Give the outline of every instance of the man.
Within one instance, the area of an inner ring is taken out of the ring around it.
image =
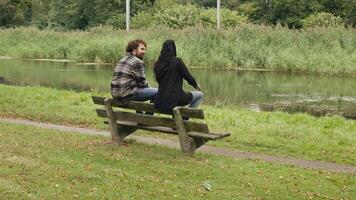
[[[132,100],[139,101],[143,101],[152,100],[157,92],[157,88],[153,88],[149,87],[148,83],[145,76],[143,58],[145,54],[147,44],[142,39],[137,39],[129,42],[126,48],[127,53],[118,63],[115,67],[111,83],[111,91],[113,98],[120,100],[127,101]]]

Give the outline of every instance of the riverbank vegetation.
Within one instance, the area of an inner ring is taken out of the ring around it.
[[[2,14],[0,17],[0,26],[8,27],[21,26],[35,26],[41,29],[69,30],[78,29],[84,30],[93,27],[101,25],[111,25],[118,29],[125,28],[125,0],[18,0],[14,1],[4,0],[0,2],[0,10]],[[272,25],[281,24],[286,27],[299,29],[311,25],[309,22],[318,22],[311,24],[319,26],[343,25],[356,27],[356,1],[352,0],[267,0],[221,0],[221,4],[223,8],[222,15],[222,23],[223,27],[233,27],[243,22]],[[139,28],[160,25],[164,25],[173,28],[180,28],[200,24],[207,25],[216,23],[215,16],[216,0],[131,0],[131,15],[134,28],[137,24]]]
[[[351,175],[333,173],[315,170],[308,170],[256,161],[249,161],[244,159],[236,160],[215,156],[198,154],[194,157],[184,156],[180,151],[154,145],[147,145],[131,142],[125,147],[110,144],[107,137],[88,136],[21,125],[15,125],[0,123],[0,192],[3,199],[97,199],[101,198],[114,199],[215,199],[219,198],[228,199],[283,199],[287,198],[294,199],[320,198],[331,199],[352,199],[355,195],[355,177]]]
[[[258,113],[248,110],[239,108],[235,106],[216,106],[203,105],[206,115],[206,121],[211,129],[217,131],[228,131],[232,135],[220,141],[209,142],[209,144],[219,146],[274,155],[294,156],[306,159],[327,161],[347,164],[356,165],[356,146],[354,145],[356,142],[356,121],[350,120],[346,120],[340,117],[325,117],[317,118],[304,114],[290,114],[275,112],[262,112]],[[47,88],[37,87],[19,87],[0,85],[0,115],[4,117],[11,117],[28,119],[59,124],[88,127],[103,129],[108,127],[103,124],[103,120],[97,117],[95,111],[96,106],[91,101],[91,94],[86,92],[77,93],[72,91],[65,91]],[[150,134],[141,130],[140,134]],[[110,94],[98,94],[108,96]]]
[[[122,30],[125,26],[125,0],[97,0],[93,1],[83,0],[27,0],[11,1],[5,0],[0,3],[0,27],[13,29],[0,29],[0,56],[9,56],[17,58],[54,59],[67,59],[79,62],[115,63],[124,53],[126,42],[135,38],[142,38],[146,40],[149,46],[146,62],[151,65],[157,58],[162,42],[169,37],[177,41],[179,55],[191,66],[255,69],[282,71],[299,71],[311,73],[317,73],[321,72],[345,74],[356,74],[356,44],[355,23],[356,1],[342,0],[338,1],[330,0],[317,1],[301,0],[274,0],[270,1],[250,0],[222,0],[222,18],[220,31],[216,31],[216,0],[199,1],[195,0],[131,0],[131,27],[135,30],[128,34]]]
[[[321,28],[298,30],[291,30],[283,27],[257,26],[247,24],[231,29],[217,31],[201,27],[195,27],[178,30],[164,28],[145,30],[136,30],[128,34],[123,31],[117,31],[107,27],[98,27],[85,31],[56,32],[51,30],[41,31],[35,28],[0,29],[0,55],[9,56],[17,58],[34,58],[67,59],[82,62],[106,62],[113,63],[124,54],[124,49],[128,40],[136,38],[144,38],[148,43],[148,50],[145,60],[149,67],[157,59],[163,41],[168,38],[176,39],[178,54],[190,66],[197,66],[221,68],[232,67],[251,69],[259,68],[267,70],[284,71],[321,72],[347,74],[356,74],[356,35],[354,29],[336,28]]]

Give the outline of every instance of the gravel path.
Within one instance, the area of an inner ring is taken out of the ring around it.
[[[257,153],[241,151],[234,149],[229,148],[215,147],[207,145],[204,145],[196,151],[200,152],[207,153],[215,155],[220,155],[230,157],[236,159],[248,159],[265,161],[267,162],[295,166],[308,169],[324,170],[327,171],[341,173],[356,174],[356,166],[338,164],[322,161],[313,161],[300,159],[291,157],[273,156]],[[110,137],[110,133],[106,131],[100,131],[93,129],[71,127],[59,125],[44,123],[35,122],[27,120],[0,118],[0,122],[16,124],[29,125],[33,126],[70,132],[77,132],[82,134],[93,135],[99,135],[106,136]],[[165,146],[171,148],[180,148],[179,143],[171,140],[144,136],[138,136],[132,135],[128,137],[139,142],[149,144],[155,144]]]

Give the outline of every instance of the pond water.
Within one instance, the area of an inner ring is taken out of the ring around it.
[[[248,107],[256,111],[263,110],[275,111],[278,110],[292,112],[307,112],[317,116],[338,114],[350,118],[356,118],[356,77],[339,77],[323,75],[290,74],[286,73],[239,71],[235,70],[191,69],[192,73],[200,84],[205,95],[204,103],[216,105],[236,105]],[[14,60],[0,60],[0,76],[4,76],[6,84],[15,85],[27,85],[42,86],[79,91],[97,91],[110,92],[110,81],[114,65],[98,66],[100,65],[79,65],[75,63]],[[146,70],[148,80],[151,86],[157,86],[154,80],[152,69],[148,67]],[[193,88],[186,84],[184,89],[188,90]]]

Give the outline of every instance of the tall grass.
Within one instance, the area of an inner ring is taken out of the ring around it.
[[[131,39],[142,38],[148,42],[148,50],[145,60],[150,66],[157,59],[162,44],[165,39],[171,38],[176,40],[179,55],[189,65],[209,67],[235,67],[251,69],[260,68],[268,70],[343,73],[356,74],[356,31],[352,29],[322,29],[294,30],[278,27],[244,25],[234,29],[217,31],[198,27],[180,30],[175,30],[164,28],[158,28],[150,30],[135,30],[129,33],[122,31],[115,31],[106,27],[99,27],[86,31],[56,32],[48,30],[40,31],[34,28],[27,28],[5,29],[0,30],[0,54],[17,58],[35,58],[68,59],[80,62],[104,62],[115,63],[117,59],[123,56],[126,43]]]

